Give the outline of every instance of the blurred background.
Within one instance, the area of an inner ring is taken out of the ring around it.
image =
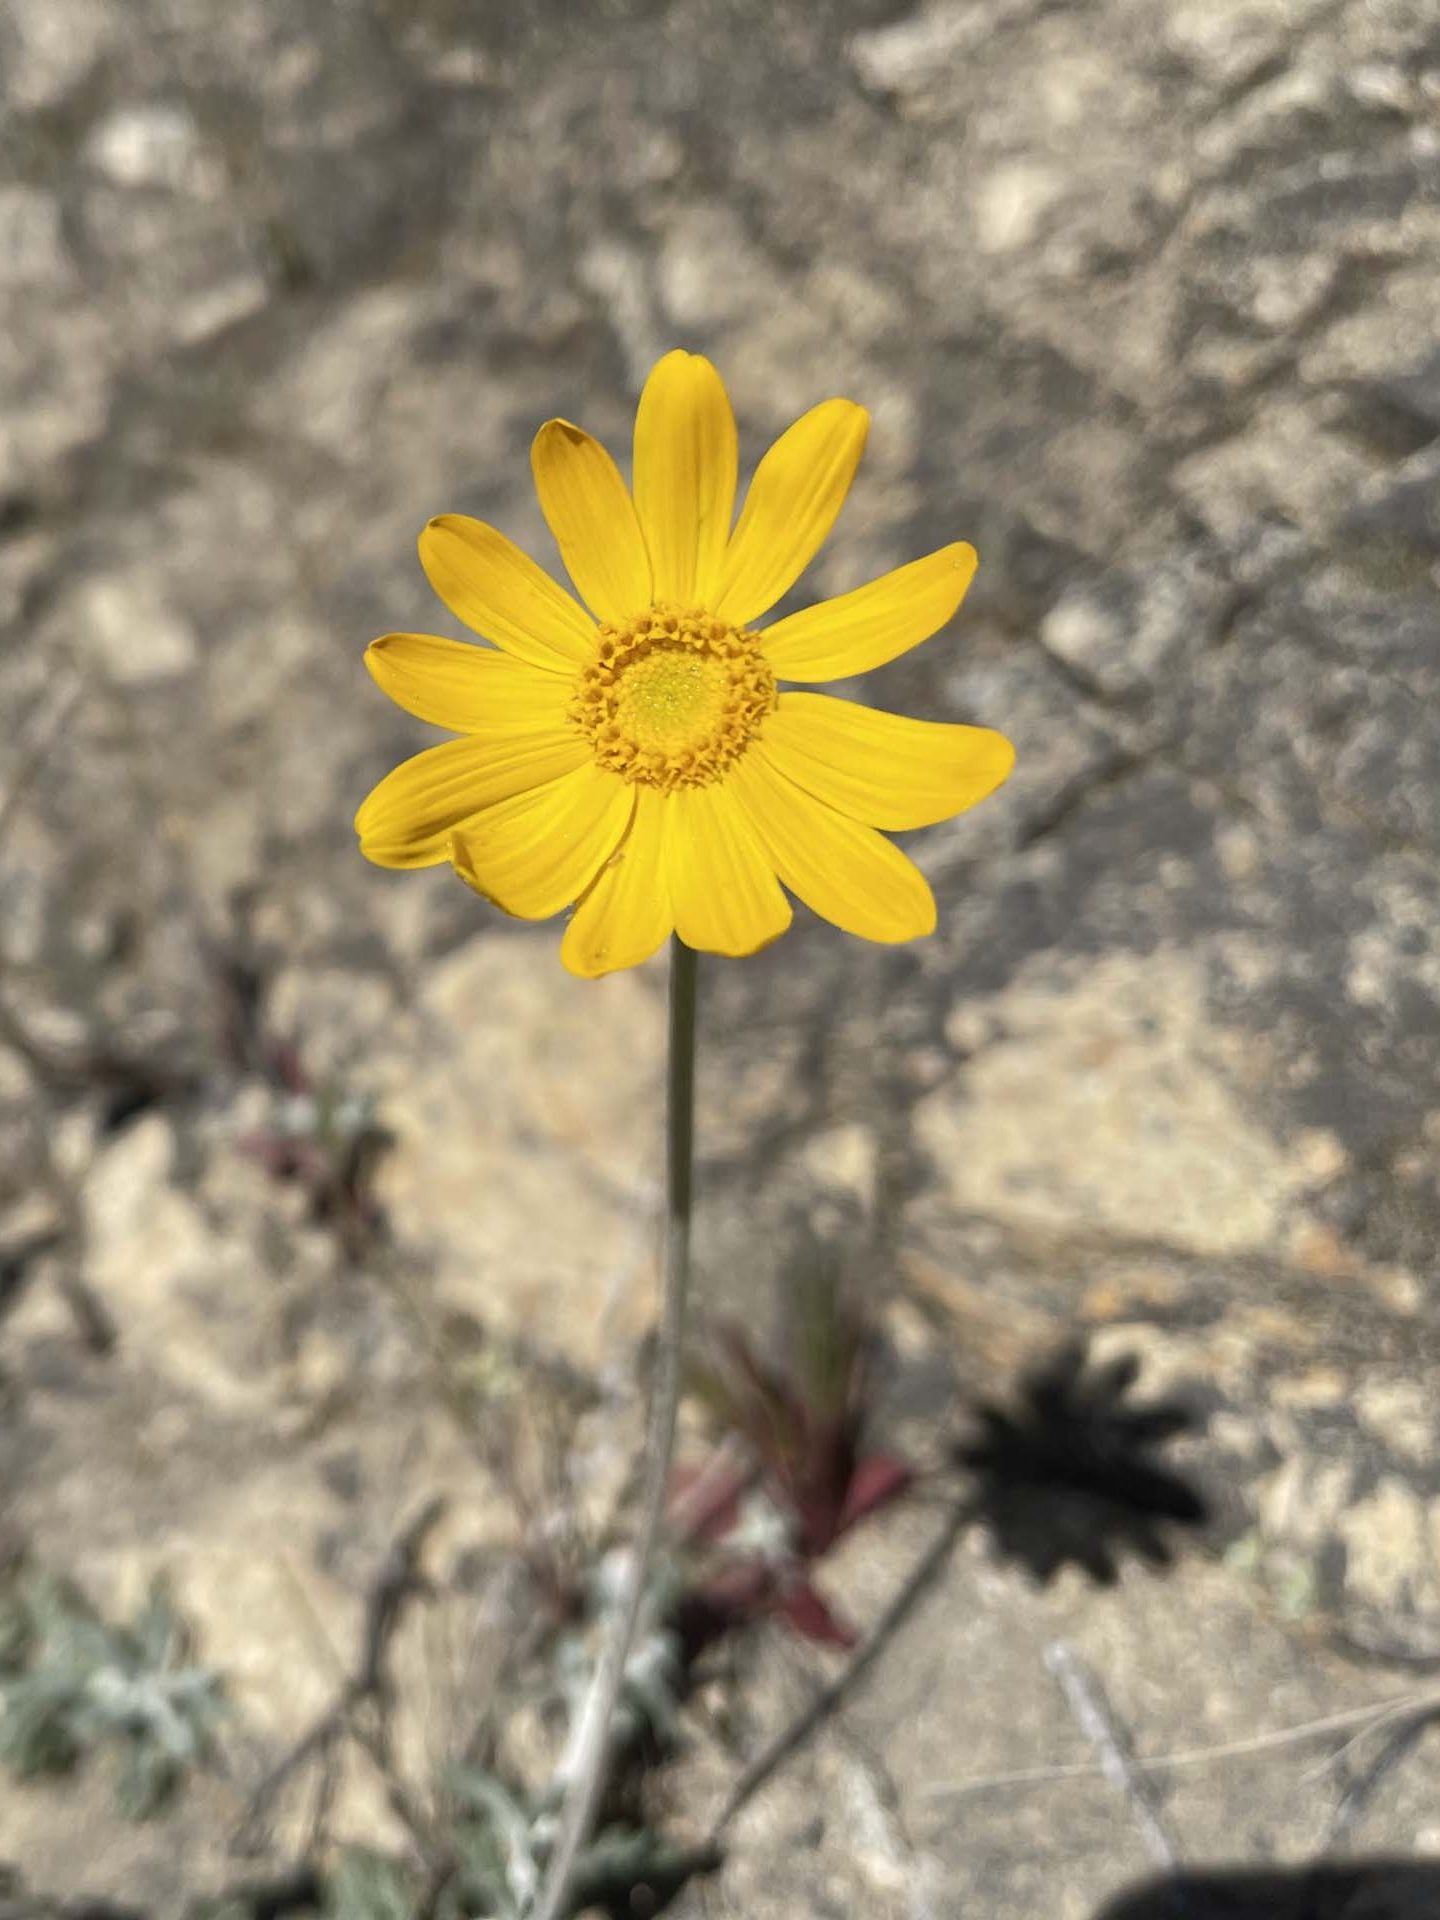
[[[807,918],[763,956],[703,969],[699,1296],[766,1345],[804,1273],[843,1281],[877,1357],[862,1412],[917,1469],[947,1458],[987,1397],[1007,1400],[965,1468],[993,1501],[851,1708],[746,1808],[685,1912],[1085,1919],[1173,1857],[1270,1865],[1332,1848],[1440,1856],[1439,1761],[1418,1736],[1369,1788],[1360,1771],[1440,1670],[1440,1328],[1432,1295],[1440,1195],[1440,30],[1430,0],[766,0],[229,0],[6,0],[0,31],[0,1537],[11,1628],[0,1739],[0,1911],[184,1913],[253,1873],[272,1889],[355,1848],[415,1853],[394,1774],[417,1782],[500,1690],[537,1558],[623,1514],[654,1306],[664,963],[590,985],[562,973],[556,928],[506,923],[443,872],[384,874],[359,859],[349,821],[370,785],[429,736],[369,684],[361,649],[390,628],[459,632],[426,589],[413,541],[432,513],[474,513],[555,563],[529,484],[528,441],[546,416],[577,418],[624,456],[641,379],[673,344],[712,355],[735,398],[744,466],[799,412],[835,392],[872,410],[871,445],[850,503],[796,605],[964,536],[982,565],[953,627],[864,684],[876,705],[1001,728],[1020,757],[995,801],[909,841],[942,904],[933,940],[871,949]],[[844,1656],[766,1618],[733,1643],[734,1673],[649,1787],[649,1814],[695,1840],[738,1764]],[[258,1792],[332,1703],[395,1594],[415,1598],[395,1647],[399,1761],[351,1746]],[[849,1621],[872,1621],[935,1529],[923,1488],[835,1550],[819,1584]],[[1096,1408],[1132,1395],[1189,1406],[1187,1496],[1075,1474],[1072,1417],[1104,1467],[1114,1441],[1180,1436],[1179,1414],[1108,1428]],[[1103,1778],[1057,1643],[1094,1678],[1141,1753],[1226,1748],[1128,1795]],[[98,1708],[94,1673],[155,1669],[167,1706]],[[1078,1340],[1100,1385],[1032,1388],[1048,1354]],[[1333,1742],[1257,1737],[1339,1717]],[[1149,1530],[1206,1515],[1183,1553]],[[60,1671],[85,1709],[52,1727]]]

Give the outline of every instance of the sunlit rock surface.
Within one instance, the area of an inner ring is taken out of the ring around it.
[[[1440,367],[1433,320],[1440,267],[1440,39],[1415,0],[928,4],[624,0],[605,7],[168,0],[13,0],[0,20],[0,913],[0,1308],[0,1521],[122,1613],[165,1570],[237,1699],[242,1783],[301,1731],[353,1649],[364,1587],[404,1516],[437,1490],[451,1502],[432,1554],[440,1580],[515,1537],[513,1506],[474,1430],[532,1364],[581,1382],[582,1488],[616,1491],[636,1435],[656,1267],[664,971],[583,987],[560,973],[556,931],[505,923],[445,874],[383,874],[359,861],[349,816],[378,775],[432,736],[382,700],[359,667],[363,643],[394,627],[455,632],[419,574],[413,537],[433,512],[473,512],[553,560],[528,479],[528,439],[546,416],[578,417],[624,453],[638,380],[672,343],[712,353],[732,386],[747,460],[806,405],[840,391],[872,409],[871,448],[849,507],[804,591],[836,592],[957,535],[980,548],[980,576],[953,628],[869,682],[876,703],[1004,728],[1020,754],[1012,783],[986,808],[912,839],[941,900],[940,932],[916,950],[865,949],[806,919],[758,960],[707,968],[701,1084],[700,1294],[764,1328],[795,1250],[819,1238],[875,1306],[910,1444],[1070,1333],[1140,1357],[1146,1388],[1192,1387],[1210,1423],[1187,1453],[1216,1510],[1207,1545],[1098,1595],[1072,1570],[1042,1592],[968,1544],[853,1712],[745,1815],[709,1911],[1086,1919],[1152,1865],[1124,1800],[1090,1774],[988,1787],[977,1779],[1094,1760],[1043,1662],[1062,1637],[1100,1673],[1143,1753],[1222,1745],[1401,1694],[1440,1653],[1435,1254],[1440,1225]],[[93,1778],[0,1797],[0,1856],[56,1897],[107,1896],[162,1914],[228,1882],[238,1787],[209,1780],[154,1828],[123,1829]],[[1167,1775],[1164,1816],[1188,1859],[1295,1859],[1318,1844],[1340,1784],[1301,1743]],[[392,1139],[373,1184],[390,1238],[366,1251],[267,1170],[255,1138],[369,1101]],[[927,1534],[916,1511],[851,1543],[827,1583],[856,1619],[873,1616]],[[1422,1749],[1376,1798],[1356,1845],[1440,1853],[1435,1761]],[[761,1636],[746,1743],[801,1699],[792,1645]],[[676,1773],[671,1803],[700,1823],[735,1763],[700,1740]],[[395,1837],[364,1770],[338,1785],[342,1834]],[[76,1274],[116,1336],[109,1354],[87,1348]],[[275,1087],[281,1042],[310,1077],[298,1110]],[[241,953],[260,985],[253,1019],[225,959]]]

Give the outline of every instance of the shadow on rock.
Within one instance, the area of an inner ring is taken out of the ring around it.
[[[1391,1859],[1331,1866],[1323,1865],[1290,1871],[1246,1870],[1187,1873],[1147,1884],[1123,1895],[1096,1915],[1094,1920],[1440,1920],[1440,1866]]]
[[[1130,1355],[1093,1367],[1082,1344],[1073,1341],[1020,1382],[1009,1406],[980,1405],[977,1430],[956,1448],[957,1459],[975,1476],[978,1515],[1002,1557],[1023,1566],[1043,1584],[1072,1562],[1100,1585],[1112,1585],[1124,1558],[1131,1553],[1156,1568],[1172,1563],[1176,1530],[1200,1527],[1209,1516],[1201,1491],[1163,1455],[1168,1444],[1202,1426],[1198,1411],[1178,1399],[1138,1403],[1131,1397],[1140,1367]]]

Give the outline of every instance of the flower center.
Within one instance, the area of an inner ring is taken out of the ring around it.
[[[733,628],[706,612],[658,603],[624,623],[606,623],[599,628],[596,661],[580,675],[570,717],[592,743],[597,762],[630,781],[668,789],[712,784],[742,755],[776,705],[775,679],[754,632]]]

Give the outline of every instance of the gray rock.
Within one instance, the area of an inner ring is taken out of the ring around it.
[[[1144,693],[1165,693],[1172,682],[1183,676],[1216,635],[1229,595],[1205,564],[1192,556],[1182,556],[1147,567],[1138,577],[1109,575],[1069,587],[1047,613],[1037,636],[1048,653],[1103,698],[1126,700]]]
[[[161,604],[148,582],[110,577],[90,580],[76,598],[71,616],[80,646],[94,658],[113,682],[128,687],[183,674],[194,664],[197,652],[196,635],[186,622]]]
[[[906,840],[937,890],[938,933],[912,949],[865,948],[806,916],[768,952],[705,968],[697,1281],[700,1302],[766,1330],[816,1245],[848,1274],[886,1336],[881,1433],[933,1458],[952,1416],[1071,1335],[1141,1359],[1146,1390],[1193,1390],[1211,1423],[1183,1445],[1215,1512],[1206,1548],[1099,1595],[1073,1570],[1038,1594],[978,1540],[961,1554],[853,1707],[747,1815],[714,1896],[759,1918],[799,1909],[1088,1920],[1146,1865],[1131,1815],[1092,1765],[1043,1657],[1060,1636],[1099,1672],[1143,1753],[1227,1747],[1384,1700],[1412,1682],[1376,1663],[1440,1648],[1433,1271],[1440,1230],[1440,687],[1434,23],[1416,0],[931,4],[617,0],[598,8],[265,0],[9,0],[0,37],[0,916],[0,1165],[0,1254],[57,1225],[83,1240],[78,1269],[38,1252],[0,1302],[2,1523],[106,1597],[168,1568],[243,1706],[237,1780],[262,1769],[325,1694],[397,1518],[437,1487],[453,1500],[431,1638],[475,1645],[474,1596],[446,1561],[504,1555],[516,1517],[491,1447],[501,1415],[567,1376],[594,1415],[573,1442],[582,1506],[601,1531],[621,1495],[653,1302],[663,1001],[661,967],[590,989],[559,972],[556,927],[519,927],[439,873],[379,874],[355,854],[352,811],[381,773],[437,737],[370,687],[359,651],[384,630],[457,631],[415,565],[414,536],[433,512],[477,513],[555,565],[526,454],[545,417],[581,419],[624,458],[645,365],[671,343],[712,353],[734,392],[746,467],[798,412],[835,392],[872,409],[870,450],[838,530],[791,606],[966,537],[982,566],[953,626],[845,695],[1011,734],[1020,757],[993,802]],[[0,1855],[67,1902],[105,1896],[162,1916],[228,1880],[234,1790],[203,1782],[163,1828],[122,1833],[91,1781],[0,1797]],[[1158,1790],[1183,1852],[1297,1858],[1316,1845],[1340,1779],[1303,1741],[1166,1772]],[[241,1143],[373,1095],[395,1142],[376,1179],[390,1218],[388,1258],[366,1258]],[[856,1535],[823,1580],[858,1621],[873,1619],[926,1537],[920,1504]],[[747,1749],[810,1685],[778,1630],[749,1647],[734,1722]],[[1433,1847],[1434,1754],[1419,1749],[1387,1782],[1357,1843]],[[660,1802],[701,1819],[736,1767],[697,1719]],[[337,1783],[341,1833],[399,1838],[370,1773]],[[107,1302],[120,1338],[103,1363],[78,1342],[67,1272]],[[415,1636],[407,1701],[471,1701]],[[315,1081],[286,1104],[264,1075],[285,1040]],[[400,1740],[413,1785],[453,1730],[430,1723]],[[289,1809],[266,1870],[303,1838]]]
[[[125,107],[112,113],[97,126],[86,143],[85,156],[90,164],[122,188],[162,188],[181,193],[213,195],[225,184],[214,160],[206,155],[199,130],[188,108],[174,103],[158,102]]]
[[[22,112],[52,107],[78,86],[116,42],[118,30],[116,14],[101,0],[68,0],[62,11],[42,0],[15,0],[4,21],[4,82],[7,104]]]
[[[0,287],[22,287],[32,285],[51,288],[67,283],[72,275],[62,232],[60,200],[36,188],[13,184],[0,187]]]

